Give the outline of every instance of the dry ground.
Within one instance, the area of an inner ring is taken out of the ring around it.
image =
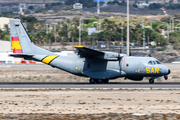
[[[66,90],[54,89],[50,90],[46,89],[45,90],[31,89],[32,90],[25,89],[21,90],[1,89],[0,92],[1,96],[0,101],[0,118],[6,119],[11,118],[16,118],[16,117],[24,119],[29,119],[36,118],[43,119],[47,118],[52,119],[71,119],[69,118],[76,119],[86,119],[84,118],[93,119],[91,118],[98,119],[103,119],[107,118],[107,120],[116,119],[135,118],[139,119],[146,118],[153,118],[165,120],[167,118],[180,119],[180,116],[177,114],[180,114],[180,91],[178,90],[174,91],[170,90],[115,90],[117,91],[109,90],[104,90],[100,91],[94,90]]]
[[[37,91],[39,90],[29,91],[18,91],[0,91],[1,96],[0,101],[0,111],[5,114],[10,113],[53,113],[72,114],[70,113],[82,114],[80,113],[86,114],[93,113],[91,114],[100,113],[110,113],[108,112],[117,113],[139,113],[143,114],[158,113],[175,113],[180,114],[180,91],[168,91],[164,90],[158,91],[153,90],[149,90],[121,91],[123,90],[115,91],[91,91],[87,90],[75,91],[68,90],[64,91],[60,90]]]

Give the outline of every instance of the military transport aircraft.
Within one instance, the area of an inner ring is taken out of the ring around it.
[[[76,56],[61,56],[47,50],[46,50],[34,45],[27,33],[26,30],[23,25],[19,19],[11,19],[10,22],[10,29],[12,45],[13,52],[14,53],[9,56],[18,57],[22,57],[26,60],[33,60],[42,62],[56,68],[66,71],[75,75],[81,76],[88,77],[90,78],[89,82],[92,83],[108,83],[110,79],[116,79],[114,78],[124,77],[124,78],[136,81],[141,81],[145,77],[150,77],[149,83],[154,83],[154,79],[161,77],[168,79],[168,74],[170,74],[170,70],[156,59],[152,57],[134,57],[118,54],[120,53],[112,52],[107,52],[99,51],[91,49],[81,46],[76,46],[77,51],[78,51]]]

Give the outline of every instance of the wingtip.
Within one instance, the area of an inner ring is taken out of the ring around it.
[[[76,46],[73,48],[84,48],[84,46]]]

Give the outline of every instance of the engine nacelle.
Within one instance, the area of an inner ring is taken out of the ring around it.
[[[119,53],[111,52],[104,52],[106,53],[102,56],[99,56],[98,58],[110,61],[115,61],[119,60],[120,53],[119,55]]]
[[[130,77],[125,77],[128,79],[136,81],[142,81],[143,79],[143,77],[139,76],[134,76]]]

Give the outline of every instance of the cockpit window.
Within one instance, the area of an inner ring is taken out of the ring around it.
[[[156,64],[155,60],[154,62],[153,60],[154,66]]]
[[[156,61],[157,64],[162,64],[158,61]]]
[[[149,61],[148,63],[149,65],[153,65],[152,61]]]

